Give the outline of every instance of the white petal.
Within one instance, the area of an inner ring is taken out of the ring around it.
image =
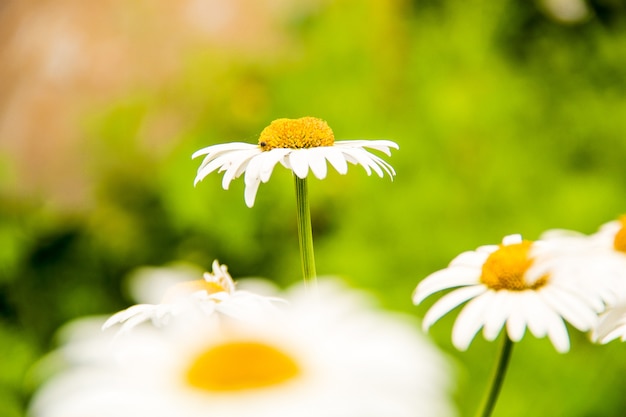
[[[491,303],[490,310],[485,313],[485,321],[483,330],[483,334],[486,340],[491,341],[495,340],[509,316],[511,309],[510,310],[511,305],[509,302],[509,293],[506,291],[495,291],[495,296]]]
[[[235,178],[239,177],[243,173],[247,167],[250,160],[259,154],[256,152],[250,152],[246,153],[243,153],[236,159],[231,160],[230,166],[225,170],[222,181],[222,187],[226,190],[228,190],[230,182]]]
[[[613,308],[601,315],[598,323],[592,335],[592,339],[600,342],[601,343],[606,343],[616,338],[620,333],[620,328],[623,331],[626,324],[626,306],[618,306],[620,307]]]
[[[470,301],[462,310],[459,314],[452,331],[452,341],[454,346],[461,351],[466,351],[471,342],[484,323],[484,315],[489,309],[495,295],[494,291],[488,291]]]
[[[260,179],[257,179],[255,182],[247,183],[245,187],[244,193],[244,197],[246,205],[250,208],[253,207],[255,200],[256,194],[258,190],[260,183]]]
[[[548,324],[545,318],[551,312],[543,303],[536,291],[526,290],[519,294],[522,299],[522,307],[528,328],[533,335],[539,338],[543,337],[547,334],[548,328]]]
[[[455,290],[447,294],[437,301],[428,311],[423,320],[423,327],[424,331],[427,331],[429,327],[442,317],[444,315],[459,305],[472,298],[485,292],[486,288],[481,285],[474,285],[476,286],[465,287]]]
[[[462,253],[457,256],[450,262],[450,266],[460,266],[477,268],[481,269],[489,255],[489,253],[483,252],[467,251]]]
[[[145,304],[139,304],[130,307],[124,310],[118,312],[113,315],[102,325],[102,329],[104,330],[116,324],[121,323],[126,321],[132,317],[138,315],[148,315],[155,309],[155,305]]]
[[[343,175],[347,173],[348,169],[348,165],[343,153],[333,147],[328,147],[327,152],[326,150],[325,156],[329,163],[336,169],[339,174]]]
[[[451,267],[433,273],[421,281],[414,292],[413,299],[414,304],[419,304],[426,298],[436,292],[446,289],[462,286],[478,284],[479,272],[475,268],[457,267]]]
[[[330,148],[328,147],[311,148],[308,153],[309,165],[311,170],[315,176],[317,178],[321,180],[325,178],[327,174],[327,168],[325,156],[326,149]]]
[[[264,155],[260,155],[253,158],[249,161],[246,169],[244,179],[246,185],[260,182],[260,172],[264,159]]]
[[[355,148],[360,147],[365,147],[377,150],[382,152],[389,156],[390,152],[389,148],[399,149],[399,146],[395,142],[387,140],[353,140],[349,141],[339,141],[335,142],[335,146]]]
[[[510,309],[510,313],[506,323],[507,332],[509,337],[513,342],[517,342],[521,340],[525,332],[526,322],[522,305],[522,299],[518,295],[520,294],[508,294],[510,295],[514,295],[509,297]]]
[[[517,244],[522,242],[522,236],[519,234],[513,234],[511,235],[505,236],[502,241],[503,246],[504,245],[508,245]]]
[[[244,150],[253,149],[251,148],[258,149],[258,145],[248,143],[238,142],[234,142],[228,143],[214,145],[200,149],[192,154],[192,160],[202,155],[213,155],[225,152]]]
[[[369,157],[363,158],[363,155],[357,151],[362,151],[362,149],[344,149],[343,152],[345,157],[347,161],[357,164],[361,165],[365,170],[368,176],[371,175],[372,169],[371,164],[376,165],[371,163]]]
[[[569,342],[569,338],[565,324],[560,316],[553,312],[554,311],[549,310],[549,314],[545,315],[546,322],[548,329],[548,336],[557,351],[561,353],[564,353],[568,351],[570,346]]]
[[[371,168],[379,177],[383,177],[384,175],[382,170],[377,163],[376,158],[374,155],[362,149],[353,149],[349,151],[352,156],[357,160],[360,165]]]
[[[300,178],[303,179],[308,175],[308,171],[309,167],[307,149],[298,149],[292,151],[289,155],[288,159],[291,170]]]
[[[277,148],[271,150],[264,153],[266,155],[263,159],[261,164],[259,173],[260,179],[264,184],[269,180],[275,166],[281,159],[291,152],[291,149],[281,148]]]
[[[556,312],[578,329],[582,331],[586,331],[592,328],[595,324],[597,320],[597,316],[592,309],[579,299],[566,292],[550,287],[546,287],[538,291],[546,304],[551,307]]]

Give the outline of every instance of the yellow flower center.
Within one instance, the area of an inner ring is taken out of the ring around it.
[[[521,291],[528,289],[536,290],[546,284],[548,280],[548,276],[544,276],[532,283],[527,282],[525,278],[525,273],[532,264],[534,260],[528,255],[533,242],[527,241],[523,241],[519,243],[508,245],[501,245],[497,250],[490,254],[483,266],[480,281],[488,287],[496,291],[500,290]]]
[[[258,143],[262,150],[267,151],[276,148],[289,148],[293,149],[308,148],[324,146],[332,146],[334,143],[334,135],[332,130],[328,125],[326,121],[313,117],[305,117],[297,119],[289,119],[283,118],[275,120],[261,132]]]
[[[162,303],[170,303],[181,297],[189,295],[195,292],[202,291],[202,290],[206,291],[210,295],[228,290],[216,282],[211,282],[204,280],[194,280],[180,283],[174,285],[168,289],[163,297]]]
[[[622,226],[616,234],[614,238],[614,250],[622,252],[626,252],[626,215],[620,218],[619,220]]]
[[[279,384],[296,377],[300,372],[300,368],[294,359],[280,350],[264,343],[253,341],[235,341],[212,346],[194,359],[187,371],[186,378],[188,383],[194,387],[213,392],[228,392],[267,387]]]

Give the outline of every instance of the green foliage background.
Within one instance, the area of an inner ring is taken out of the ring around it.
[[[136,88],[117,100],[99,105],[84,117],[85,151],[93,171],[95,204],[87,211],[53,209],[41,197],[25,198],[2,192],[0,207],[0,416],[21,416],[34,387],[31,368],[37,359],[55,346],[54,331],[67,320],[85,315],[110,313],[131,304],[120,283],[136,267],[188,260],[209,270],[213,258],[225,263],[234,277],[265,276],[285,286],[300,279],[292,179],[287,171],[278,166],[269,183],[261,185],[255,206],[249,210],[243,203],[243,180],[236,180],[229,191],[221,190],[221,175],[211,175],[194,190],[193,181],[198,162],[190,159],[191,152],[211,144],[235,141],[256,142],[256,136],[273,118],[311,115],[328,120],[338,139],[392,139],[401,146],[388,160],[397,171],[396,180],[368,178],[360,167],[352,167],[346,177],[331,173],[326,181],[310,180],[317,273],[342,276],[355,286],[375,292],[385,307],[422,317],[432,301],[412,307],[410,296],[419,279],[446,265],[459,252],[499,241],[505,234],[520,233],[531,240],[550,228],[567,228],[589,233],[626,211],[626,7],[617,0],[592,0],[590,19],[569,25],[551,18],[539,4],[519,0],[415,1],[341,0],[293,17],[281,27],[290,42],[267,54],[247,54],[216,47],[188,53],[181,76],[157,90]],[[516,347],[495,416],[526,416],[610,417],[626,415],[626,363],[623,343],[595,346],[571,328],[572,350],[566,355],[557,354],[548,341],[527,337]],[[480,400],[500,345],[477,338],[467,352],[456,352],[449,343],[453,314],[433,327],[432,338],[456,359],[460,370],[456,397],[462,416],[472,416]],[[148,153],[142,146],[142,122],[170,111],[183,116],[185,122],[168,152]]]

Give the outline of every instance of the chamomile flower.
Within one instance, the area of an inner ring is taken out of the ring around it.
[[[179,327],[180,320],[161,328],[143,326],[119,337],[104,350],[101,344],[81,343],[86,350],[97,350],[95,355],[75,353],[92,360],[80,363],[50,379],[36,394],[31,405],[31,416],[36,417],[172,417],[203,417],[207,415],[225,417],[381,417],[411,417],[417,415],[428,417],[456,416],[450,396],[451,368],[447,360],[407,317],[381,311],[365,301],[362,295],[341,285],[320,282],[319,291],[323,305],[298,291],[286,296],[290,303],[268,316],[260,314],[255,321],[226,320]]]
[[[300,178],[306,178],[310,170],[317,179],[324,179],[327,174],[327,161],[341,174],[347,174],[348,163],[361,165],[369,175],[374,172],[382,178],[386,172],[392,179],[395,174],[393,167],[379,157],[367,151],[366,147],[390,155],[390,148],[398,149],[398,144],[388,140],[369,140],[335,141],[333,132],[325,121],[314,117],[305,117],[297,119],[276,119],[262,131],[257,144],[243,143],[239,142],[215,145],[198,150],[191,157],[205,156],[197,172],[194,185],[214,171],[224,172],[222,186],[227,190],[231,181],[245,173],[245,201],[248,207],[253,206],[258,188],[261,182],[268,182],[275,166],[280,163]]]
[[[569,349],[569,338],[564,320],[579,330],[588,331],[595,325],[598,313],[604,306],[600,292],[578,286],[579,282],[570,280],[566,274],[553,274],[550,261],[551,246],[548,242],[523,240],[519,234],[505,237],[500,245],[483,246],[474,251],[465,252],[453,259],[448,268],[433,273],[419,283],[414,293],[413,300],[417,305],[430,295],[443,290],[455,288],[436,302],[425,315],[422,326],[426,330],[439,319],[459,305],[469,302],[460,312],[453,327],[452,340],[455,347],[460,350],[466,350],[477,333],[482,327],[484,337],[490,341],[494,340],[505,325],[508,336],[514,342],[521,340],[527,327],[538,338],[548,336],[557,351],[566,353]]]
[[[201,316],[208,316],[215,312],[237,318],[253,317],[259,307],[265,308],[271,307],[273,301],[279,301],[275,298],[262,296],[246,291],[236,290],[234,282],[225,265],[220,265],[216,259],[212,266],[212,273],[206,272],[201,280],[186,281],[175,284],[167,290],[160,304],[137,304],[119,312],[110,317],[103,325],[103,330],[118,324],[123,324],[119,332],[125,332],[146,321],[151,320],[156,326],[167,324],[173,316],[192,311]]]

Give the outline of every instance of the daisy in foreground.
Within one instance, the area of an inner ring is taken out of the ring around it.
[[[323,306],[302,294],[302,288],[286,296],[289,302],[278,314],[259,315],[254,323],[236,320],[193,324],[179,328],[180,320],[164,328],[141,327],[119,337],[104,350],[101,343],[86,343],[81,339],[94,337],[75,335],[63,349],[83,359],[51,379],[36,393],[30,409],[32,417],[172,417],[203,417],[207,415],[225,417],[412,417],[416,415],[428,417],[451,417],[457,414],[450,404],[451,368],[446,358],[419,332],[407,317],[381,311],[375,308],[360,294],[334,282],[322,282],[319,289],[324,301]]]
[[[482,327],[484,337],[490,341],[494,340],[506,324],[507,338],[514,342],[521,340],[527,327],[538,339],[547,335],[558,352],[563,353],[569,351],[569,338],[564,319],[580,331],[588,331],[595,325],[598,313],[603,309],[602,288],[592,291],[590,285],[585,285],[580,281],[570,281],[565,273],[551,273],[552,268],[557,272],[557,264],[548,257],[555,251],[548,242],[523,240],[519,234],[505,237],[500,245],[481,246],[475,251],[463,253],[453,259],[448,268],[433,273],[420,282],[414,293],[413,300],[416,305],[434,293],[451,288],[460,287],[445,295],[432,306],[424,317],[423,326],[426,330],[444,315],[465,302],[469,301],[459,314],[452,331],[452,342],[458,350],[466,350],[477,333]]]
[[[392,179],[396,172],[389,164],[379,157],[365,150],[369,148],[390,155],[390,148],[398,149],[398,144],[388,140],[369,140],[335,141],[333,131],[324,120],[313,117],[305,117],[297,119],[276,119],[262,131],[257,144],[237,142],[210,146],[199,150],[193,154],[191,158],[204,157],[195,179],[195,185],[214,171],[224,172],[222,187],[227,190],[231,181],[245,173],[245,201],[248,207],[253,206],[258,188],[261,182],[268,182],[275,166],[279,162],[301,179],[307,178],[309,170],[319,179],[324,179],[327,174],[327,161],[341,174],[347,173],[349,163],[362,165],[369,176],[373,171],[383,178],[385,171]]]
[[[166,325],[173,317],[188,312],[197,314],[200,318],[208,316],[216,312],[231,317],[243,319],[253,317],[259,308],[273,308],[272,302],[280,300],[278,298],[266,297],[246,291],[236,290],[235,283],[224,265],[220,265],[216,259],[212,266],[212,273],[207,272],[203,274],[203,279],[180,282],[169,287],[162,298],[162,302],[158,304],[137,304],[115,314],[106,321],[102,327],[106,329],[118,324],[123,324],[119,332],[125,332],[142,323],[149,320],[155,325],[160,326]]]

